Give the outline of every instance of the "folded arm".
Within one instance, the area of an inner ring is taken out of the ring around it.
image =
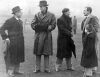
[[[63,23],[64,23],[64,22],[58,19],[57,21],[58,29],[65,35],[72,36],[71,31],[68,30]]]
[[[3,40],[7,39],[8,37],[7,32],[6,34],[6,29],[7,31],[10,24],[8,20],[1,26],[0,31],[0,33]]]
[[[51,20],[49,27],[48,28],[49,32],[50,31],[54,30],[56,26],[56,18],[53,14]]]

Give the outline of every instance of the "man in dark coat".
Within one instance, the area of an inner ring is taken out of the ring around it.
[[[73,49],[75,52],[75,47],[74,42],[71,37],[73,36],[72,33],[72,29],[71,24],[72,26],[71,17],[69,16],[70,12],[68,8],[64,8],[62,11],[63,14],[62,15],[57,21],[58,30],[58,34],[57,47],[57,60],[56,64],[55,68],[56,66],[56,71],[60,70],[59,69],[59,67],[62,63],[64,57],[66,59],[67,69],[69,70],[73,70],[71,62],[72,53]]]
[[[76,34],[77,28],[77,19],[75,15],[72,19],[72,29],[74,34]]]
[[[23,28],[22,21],[20,19],[22,15],[22,14],[21,10],[19,6],[17,6],[13,8],[12,11],[13,17],[10,18],[6,20],[2,27],[0,29],[0,33],[2,37],[2,39],[10,42],[10,43],[7,48],[7,51],[5,53],[5,61],[7,68],[7,72],[9,75],[20,74],[19,69],[21,61],[22,62],[24,62],[24,43]]]
[[[97,34],[99,24],[98,19],[97,17],[92,15],[91,12],[92,14],[92,8],[90,7],[86,7],[84,11],[84,16],[86,16],[86,17],[83,21],[81,26],[82,32],[83,30],[82,36],[83,50],[82,52],[81,65],[82,66],[85,68],[84,76],[87,77],[91,77],[92,76],[92,72],[94,69],[95,68],[98,66],[98,61],[96,52],[96,48]]]
[[[34,53],[36,56],[36,67],[34,72],[40,72],[40,67],[41,69],[40,65],[41,67],[41,57],[43,54],[44,58],[44,69],[45,67],[44,71],[46,72],[50,72],[49,65],[49,56],[53,54],[52,41],[52,35],[51,31],[55,29],[56,24],[56,20],[55,15],[49,12],[48,13],[47,1],[42,0],[41,2],[40,0],[40,4],[39,4],[41,12],[37,13],[34,18],[31,25],[32,29],[35,30],[35,34],[34,47]]]

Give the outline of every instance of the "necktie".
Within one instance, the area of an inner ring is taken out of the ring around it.
[[[85,26],[83,26],[83,32],[85,30]],[[84,20],[84,24],[85,22],[87,18],[87,16]]]

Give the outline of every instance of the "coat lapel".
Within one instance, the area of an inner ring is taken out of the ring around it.
[[[40,12],[38,15],[39,22],[40,21],[48,21],[49,20],[49,16],[48,18],[49,14],[48,12],[44,15]]]
[[[17,24],[14,26],[19,27],[21,28],[19,29],[23,29],[23,24],[21,20],[19,19],[18,21],[14,16],[13,18],[14,24]]]
[[[81,24],[81,29],[83,32],[84,28],[83,30],[84,26],[84,23],[86,19],[85,17]]]
[[[62,14],[62,19],[66,27],[66,28],[70,28],[71,30],[71,21],[70,17],[66,17],[63,15]]]
[[[87,26],[90,20],[93,16],[91,15],[85,19],[83,29],[83,31],[86,27],[86,24]]]
[[[22,21],[19,19],[18,21],[14,16],[13,18],[14,22],[20,24],[22,24]]]

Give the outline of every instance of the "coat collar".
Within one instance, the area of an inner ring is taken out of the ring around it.
[[[63,13],[62,17],[66,19],[70,18],[69,19],[71,18],[69,16],[65,16]]]
[[[22,24],[22,21],[20,19],[16,19],[13,15],[12,20],[13,21],[17,23]]]
[[[38,17],[41,19],[43,19],[48,16],[49,16],[50,13],[47,11],[48,12],[43,15],[40,11],[38,14]]]
[[[61,19],[67,23],[71,23],[71,17],[63,15],[62,14]]]
[[[90,14],[91,15],[88,15],[85,19],[83,29],[83,31],[88,23],[89,23],[90,19],[94,17],[94,16]]]
[[[18,17],[14,16],[16,20],[20,20]]]

